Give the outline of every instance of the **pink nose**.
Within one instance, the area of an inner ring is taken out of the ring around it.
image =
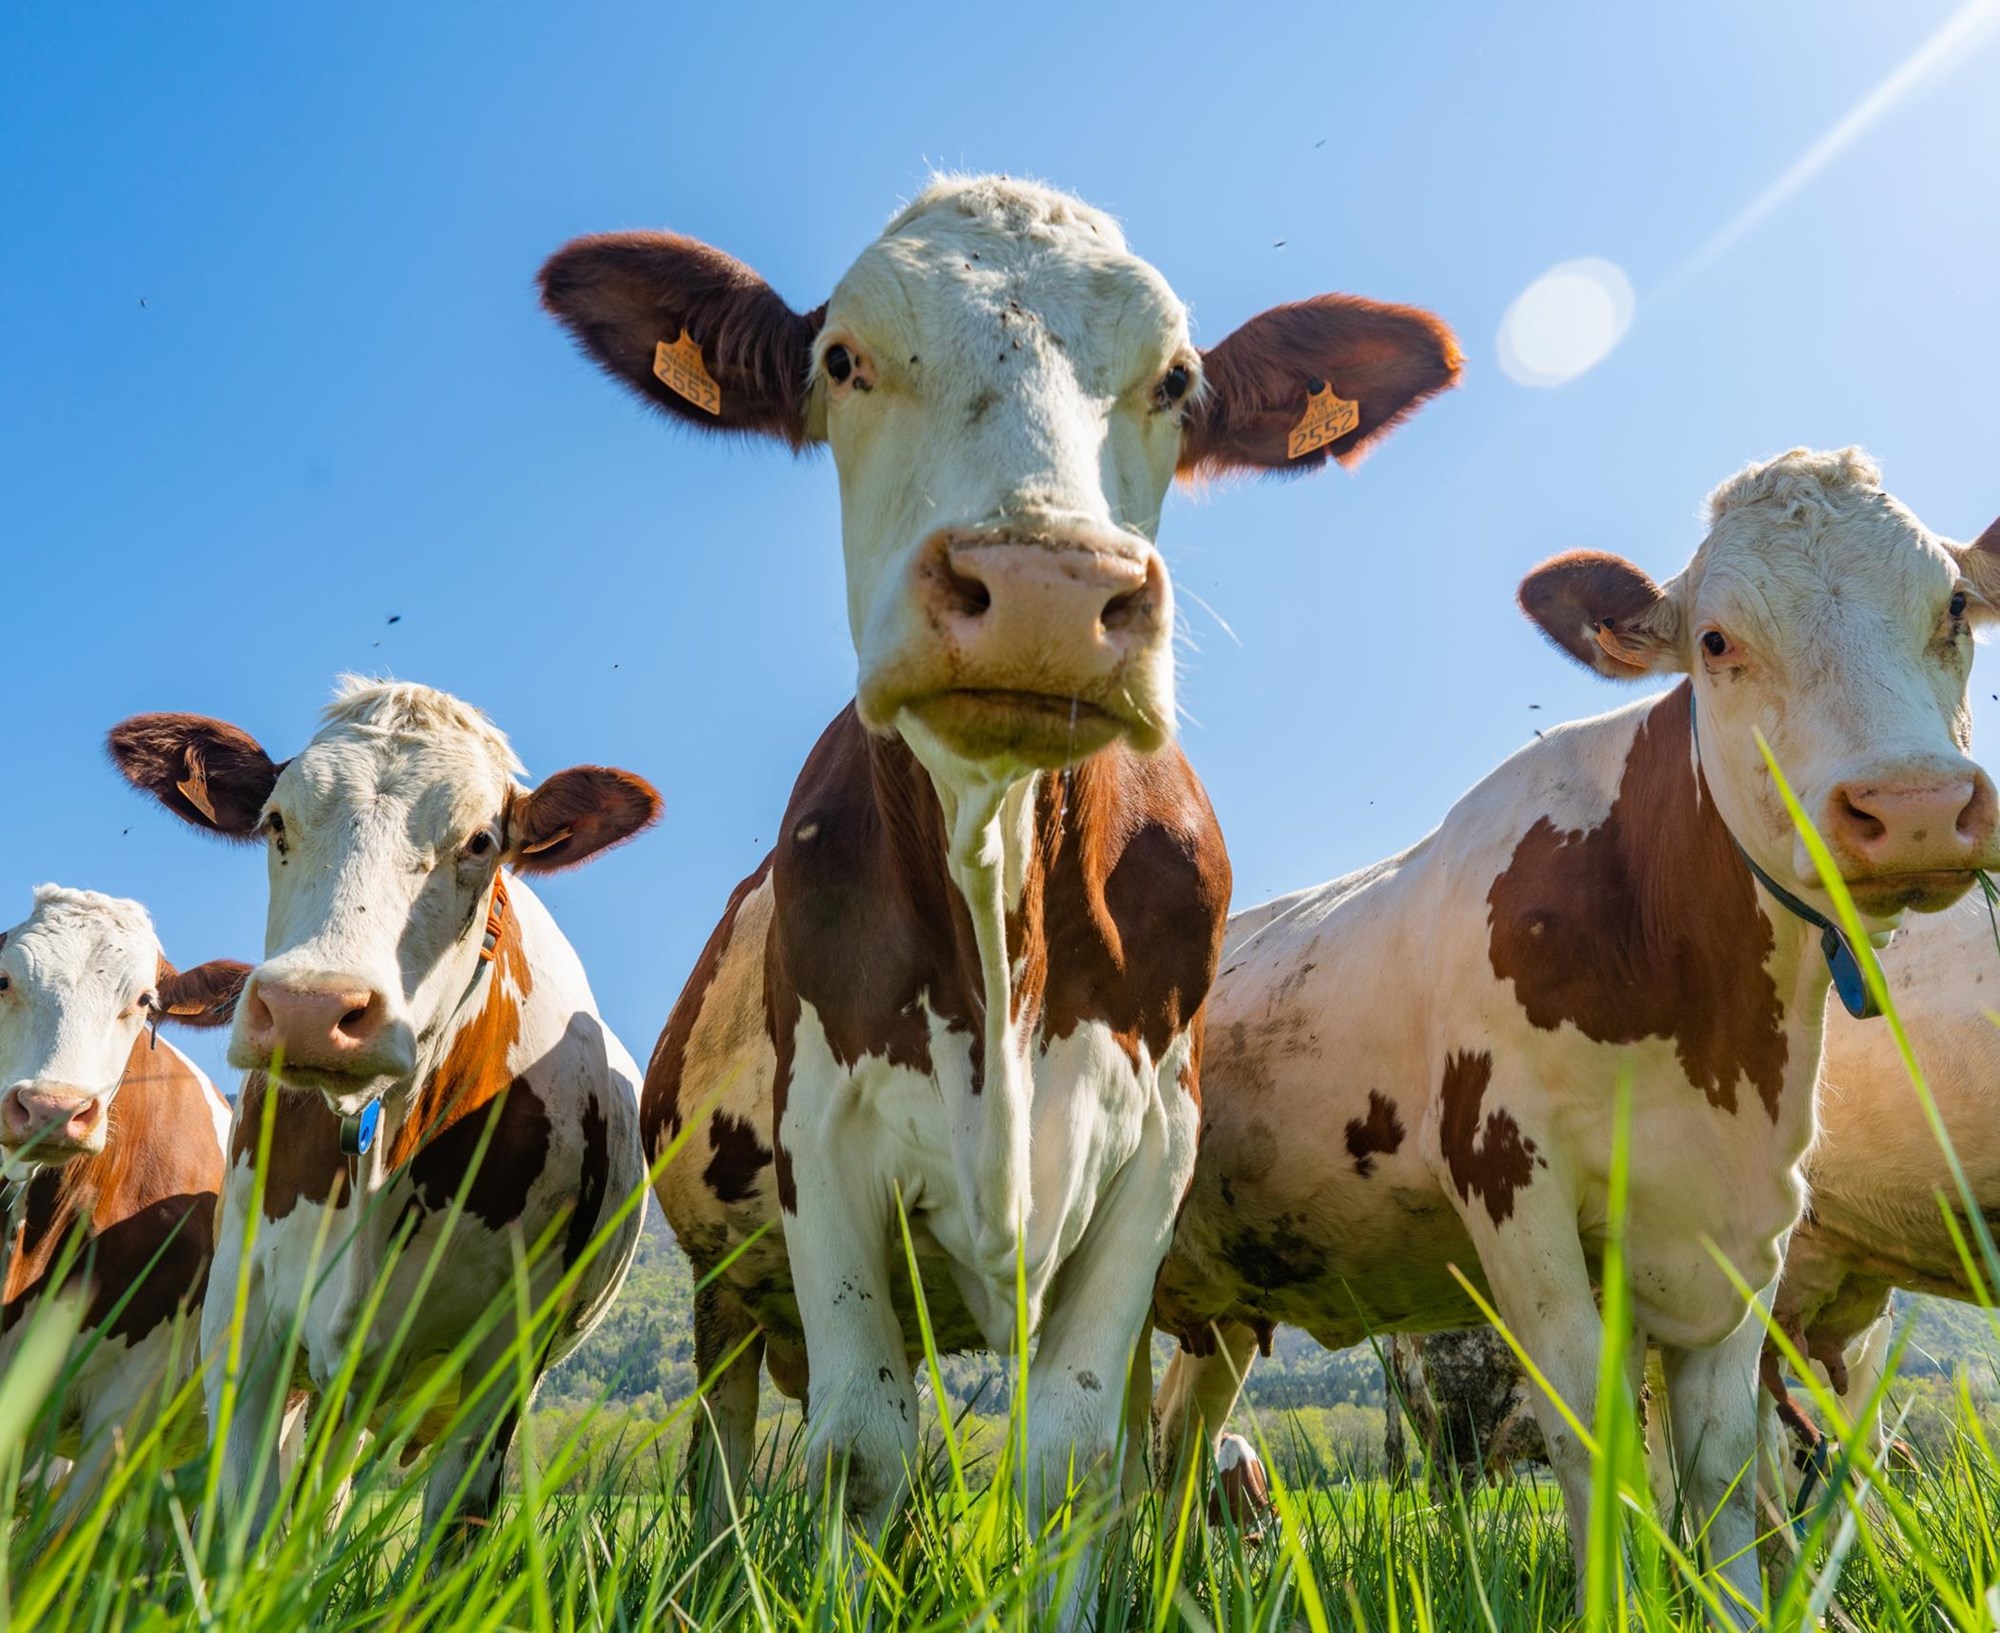
[[[1851,779],[1832,790],[1821,813],[1820,830],[1838,857],[1876,873],[1968,870],[1989,864],[2000,810],[1992,783],[1978,768],[1954,769],[1944,774],[1904,779]]]
[[[387,1006],[380,994],[366,988],[292,986],[281,981],[253,978],[243,998],[243,1023],[245,1040],[261,1054],[281,1055],[287,1064],[340,1070],[362,1063],[383,1035],[387,1019]]]
[[[1127,659],[1162,638],[1167,605],[1165,570],[1156,554],[1120,537],[1028,541],[982,533],[940,536],[927,545],[919,561],[918,595],[925,614],[953,646],[957,669],[968,685],[1050,693],[1083,691],[1116,672]]]
[[[33,1141],[52,1150],[78,1150],[91,1148],[103,1122],[106,1108],[94,1097],[63,1089],[36,1089],[16,1085],[0,1097],[0,1135],[11,1150]]]

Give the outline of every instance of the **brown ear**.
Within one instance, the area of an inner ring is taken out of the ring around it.
[[[823,320],[824,307],[806,316],[794,312],[756,272],[717,249],[677,234],[633,232],[579,238],[555,253],[539,273],[542,301],[605,372],[672,416],[705,429],[778,436],[797,450],[808,442],[806,411],[812,344]],[[684,330],[690,340],[675,356],[662,357],[661,348],[679,348]]]
[[[1686,662],[1680,650],[1678,610],[1648,575],[1623,558],[1608,553],[1580,550],[1562,554],[1538,566],[1523,579],[1517,596],[1522,609],[1553,643],[1579,662],[1610,678],[1630,679],[1685,670]]]
[[[195,827],[233,839],[250,839],[281,769],[249,735],[229,724],[193,714],[159,713],[133,716],[113,728],[106,739],[110,756],[121,773],[136,787],[151,793],[175,814]]]
[[[1330,294],[1260,313],[1203,354],[1204,392],[1186,417],[1179,468],[1183,475],[1196,476],[1248,469],[1297,473],[1317,469],[1330,457],[1348,466],[1424,401],[1457,382],[1463,358],[1451,330],[1437,317],[1419,309]],[[1295,455],[1293,432],[1308,422],[1309,398],[1330,409],[1330,397],[1355,406],[1338,412],[1355,423],[1324,443],[1308,435]]]
[[[636,835],[658,819],[663,805],[652,785],[630,772],[609,768],[586,766],[561,771],[542,782],[532,793],[515,798],[509,813],[509,860],[519,873],[546,873],[568,868]]]
[[[251,972],[251,965],[232,960],[213,960],[181,973],[161,958],[157,984],[161,1018],[194,1028],[209,1028],[224,1025],[232,1019],[239,996]]]
[[[1961,570],[1986,606],[1984,623],[2000,612],[2000,520],[1996,520],[1973,543],[1953,549]]]

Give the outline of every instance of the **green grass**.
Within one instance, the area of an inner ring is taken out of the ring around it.
[[[1201,1523],[1202,1490],[1072,1507],[1044,1537],[1028,1537],[1014,1492],[1023,1424],[956,1408],[930,1426],[908,1509],[877,1551],[823,1521],[820,1497],[803,1482],[797,1416],[772,1420],[732,1528],[712,1542],[699,1535],[678,1471],[692,1405],[662,1400],[658,1370],[640,1385],[645,1411],[614,1404],[618,1370],[579,1368],[597,1392],[526,1419],[501,1509],[472,1537],[422,1534],[418,1494],[434,1453],[402,1458],[418,1418],[453,1399],[440,1379],[412,1403],[387,1408],[371,1445],[333,1414],[320,1417],[287,1493],[290,1523],[256,1538],[218,1497],[220,1465],[212,1453],[177,1463],[199,1409],[193,1385],[131,1429],[103,1486],[66,1522],[32,1469],[53,1448],[75,1308],[52,1304],[29,1322],[0,1381],[0,1488],[14,1517],[0,1561],[0,1625],[112,1632],[159,1628],[284,1633],[303,1628],[439,1630],[732,1627],[827,1630],[1040,1627],[1090,1541],[1108,1543],[1084,1592],[1104,1629],[1367,1630],[1423,1633],[1556,1627],[1702,1629],[1723,1600],[1683,1528],[1660,1519],[1648,1490],[1637,1423],[1619,1388],[1604,1388],[1595,1421],[1576,1425],[1593,1450],[1597,1490],[1583,1610],[1559,1502],[1547,1478],[1524,1478],[1465,1497],[1446,1474],[1394,1490],[1331,1447],[1355,1445],[1353,1421],[1267,1411],[1244,1422],[1273,1470],[1282,1527],[1257,1544]],[[1764,1546],[1772,1628],[1968,1629],[2000,1626],[2000,1474],[1983,1401],[1964,1375],[1888,1385],[1891,1416],[1915,1429],[1916,1466],[1884,1472],[1823,1389],[1814,1403],[1835,1444],[1831,1490],[1800,1529],[1776,1523]],[[1953,1158],[1966,1263],[1976,1285],[2000,1287],[1993,1241]],[[1615,1318],[1624,1305],[1620,1247],[1625,1150],[1615,1158],[1604,1306]],[[461,1382],[457,1412],[484,1387],[521,1396],[533,1337],[484,1379]],[[543,1332],[562,1307],[562,1288],[533,1309],[524,1272],[503,1300]],[[1945,1133],[1890,1005],[1919,1105],[1943,1142]],[[921,1370],[934,1398],[954,1399],[949,1364],[932,1355]],[[1970,1311],[1990,1373],[2000,1327],[1984,1307]],[[1610,1384],[1626,1375],[1615,1339],[1600,1374]],[[1871,951],[1855,936],[1868,977],[1890,1004]],[[351,1377],[350,1399],[373,1400],[379,1380]],[[1834,878],[1829,885],[1853,934],[1852,907]],[[618,1348],[636,1366],[648,1359],[627,1334]],[[522,1267],[546,1244],[519,1244]]]

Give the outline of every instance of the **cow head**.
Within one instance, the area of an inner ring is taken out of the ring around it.
[[[1968,688],[1974,627],[2000,607],[2000,523],[1971,547],[1939,540],[1880,486],[1879,473],[1856,448],[1827,454],[1797,449],[1731,477],[1708,500],[1709,532],[1686,568],[1662,587],[1620,557],[1578,551],[1543,564],[1522,583],[1521,604],[1555,642],[1583,663],[1614,679],[1683,673],[1692,677],[1702,770],[1718,811],[1750,856],[1775,878],[1811,898],[1819,889],[1817,873],[1765,766],[1754,736],[1760,730],[1874,930],[1888,927],[1906,908],[1935,912],[1962,896],[1974,870],[2000,864],[1994,784],[1969,758]]]
[[[0,1145],[10,1166],[53,1166],[104,1151],[115,1100],[141,1032],[166,1019],[190,1026],[215,1026],[227,1022],[250,967],[220,959],[182,973],[166,961],[148,914],[138,902],[45,885],[36,890],[29,918],[0,935]]]
[[[657,818],[660,802],[652,787],[631,773],[596,767],[566,769],[529,791],[505,738],[475,709],[430,687],[345,679],[307,748],[280,765],[239,728],[197,715],[157,714],[130,718],[110,732],[110,752],[124,775],[198,829],[265,845],[270,885],[265,961],[251,974],[236,1021],[229,1060],[242,1069],[276,1069],[293,1086],[318,1090],[337,1113],[350,1116],[373,1099],[405,1096],[474,984],[495,886],[503,864],[528,875],[570,867],[639,832]]]
[[[1072,763],[1119,737],[1150,751],[1174,731],[1171,585],[1154,543],[1166,490],[1175,473],[1297,472],[1355,459],[1411,410],[1456,379],[1460,357],[1450,332],[1430,313],[1332,294],[1266,311],[1205,352],[1191,343],[1185,308],[1158,271],[1129,252],[1113,220],[1069,196],[1031,183],[987,177],[937,179],[891,221],[815,312],[796,313],[749,268],[697,240],[652,232],[580,238],[555,254],[540,274],[544,302],[609,374],[673,417],[699,428],[831,446],[840,481],[850,626],[859,659],[858,710],[871,730],[904,735],[929,763],[960,761],[979,779]]]

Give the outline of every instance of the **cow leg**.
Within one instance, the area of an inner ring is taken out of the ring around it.
[[[1135,1350],[1150,1332],[1149,1312],[1155,1271],[1166,1250],[1173,1199],[1152,1197],[1147,1173],[1128,1170],[1064,1265],[1048,1301],[1029,1377],[1027,1400],[1027,1515],[1032,1534],[1042,1535],[1052,1514],[1074,1491],[1082,1514],[1116,1496],[1112,1480],[1124,1410],[1124,1390],[1133,1370]],[[1098,1585],[1101,1544],[1093,1540],[1073,1560],[1070,1590],[1056,1624],[1066,1629],[1083,1626]]]
[[[792,1144],[798,1203],[795,1220],[787,1222],[786,1239],[810,1366],[806,1464],[818,1492],[839,1491],[847,1518],[869,1538],[879,1540],[901,1502],[918,1447],[917,1398],[891,1296],[887,1251],[889,1209],[878,1193],[854,1180],[872,1167],[834,1140],[787,1141]]]
[[[1194,1477],[1227,1424],[1258,1349],[1255,1329],[1242,1322],[1214,1323],[1209,1334],[1215,1346],[1209,1353],[1198,1356],[1182,1349],[1171,1359],[1154,1404],[1155,1479],[1171,1479],[1170,1494],[1177,1500],[1187,1480]]]
[[[218,1503],[232,1522],[249,1505],[247,1542],[253,1546],[275,1519],[282,1491],[284,1437],[293,1409],[285,1375],[289,1346],[285,1326],[273,1321],[262,1276],[253,1263],[240,1313],[234,1303],[242,1234],[240,1220],[225,1206],[201,1320],[204,1397],[210,1434],[223,1433]],[[222,1417],[232,1343],[240,1349],[227,1428]]]
[[[1893,1317],[1886,1311],[1868,1326],[1846,1352],[1848,1387],[1840,1399],[1851,1421],[1855,1421],[1864,1410],[1887,1368],[1893,1333]],[[1865,1444],[1879,1461],[1885,1445],[1885,1434],[1881,1412],[1878,1407],[1867,1422]]]
[[[1125,1389],[1121,1493],[1127,1503],[1136,1502],[1148,1489],[1147,1460],[1152,1451],[1152,1387],[1151,1368],[1152,1326],[1148,1320],[1133,1351]]]
[[[763,1334],[736,1296],[712,1281],[695,1292],[693,1314],[696,1375],[706,1387],[698,1401],[688,1450],[687,1473],[703,1540],[710,1540],[729,1528],[745,1492],[745,1480],[755,1440],[760,1372],[765,1346]]]
[[[1514,1192],[1515,1211],[1495,1224],[1476,1192],[1464,1212],[1503,1321],[1546,1378],[1549,1386],[1583,1425],[1592,1426],[1596,1416],[1602,1326],[1577,1226],[1574,1202],[1543,1176],[1530,1190]],[[1584,1591],[1592,1492],[1591,1454],[1550,1400],[1537,1388],[1533,1402],[1550,1464],[1562,1492],[1577,1564],[1579,1603]]]
[[[503,1323],[471,1352],[460,1378],[473,1386],[500,1367],[498,1378],[479,1401],[461,1405],[451,1423],[449,1436],[440,1446],[425,1487],[421,1536],[437,1538],[440,1554],[461,1551],[488,1525],[500,1496],[506,1461],[521,1417],[527,1413],[540,1380],[539,1366],[523,1400],[516,1393],[512,1362],[517,1336],[512,1323]]]
[[[1704,1538],[1713,1567],[1750,1607],[1734,1606],[1739,1623],[1760,1619],[1764,1605],[1762,1575],[1757,1551],[1756,1472],[1760,1394],[1758,1363],[1765,1335],[1763,1322],[1750,1314],[1719,1345],[1685,1349],[1662,1346],[1672,1440],[1685,1515]],[[1768,1307],[1769,1289],[1760,1301]]]

